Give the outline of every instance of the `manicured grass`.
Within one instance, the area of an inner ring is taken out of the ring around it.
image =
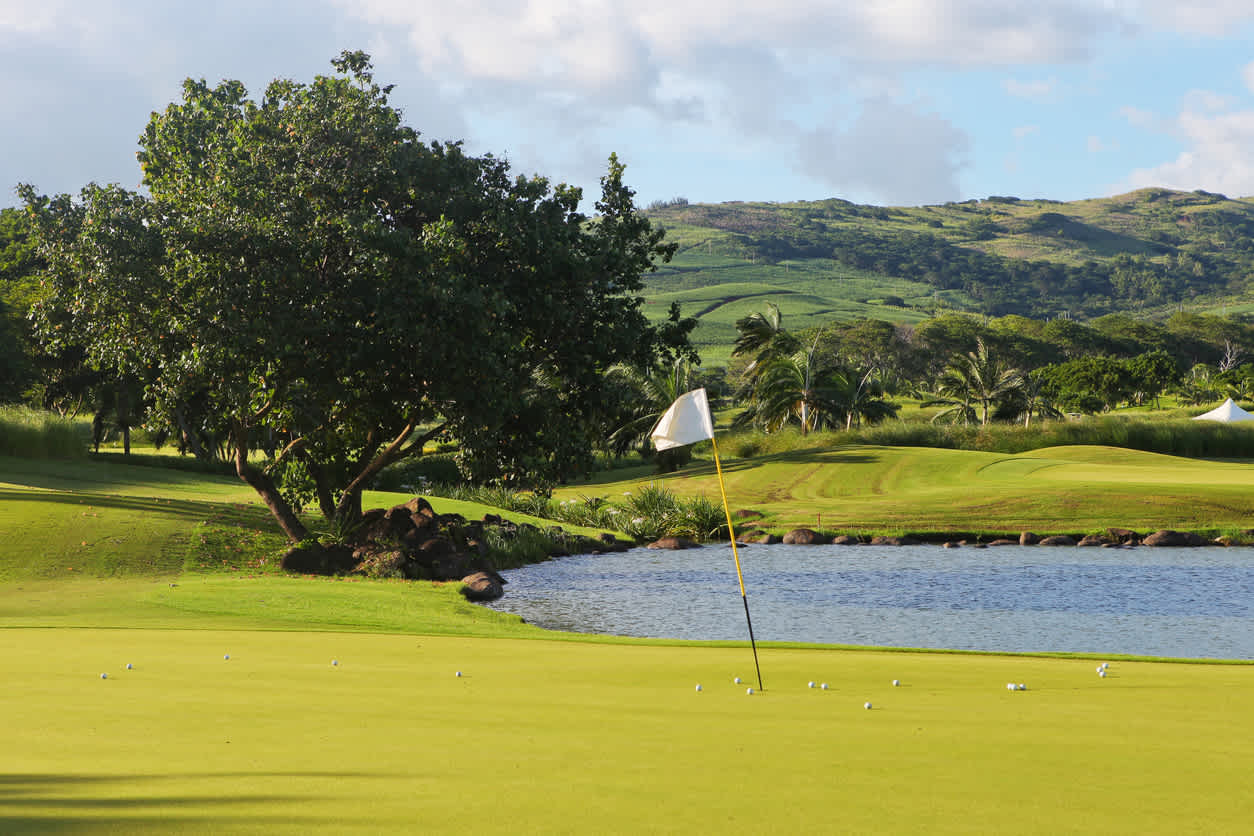
[[[7,630],[5,637],[0,825],[4,832],[616,832],[989,832],[1240,832],[1254,811],[1247,785],[1254,712],[1254,667],[1116,661],[1107,680],[1095,677],[1095,660],[765,648],[766,691],[748,697],[732,676],[753,677],[745,649],[348,634],[141,630]],[[806,688],[808,679],[831,684],[828,691]],[[1008,692],[1009,681],[1026,683],[1028,691]]]
[[[1254,732],[1254,666],[1113,659],[1109,678],[1095,676],[1095,659],[761,646],[765,691],[748,697],[754,666],[747,647],[554,634],[463,601],[454,585],[289,577],[264,564],[282,541],[244,486],[202,475],[94,462],[56,463],[0,459],[0,643],[6,687],[0,689],[0,832],[484,832],[988,832],[1240,832],[1254,812],[1246,784],[1254,759],[1246,742]],[[997,490],[1027,503],[1031,486],[1056,513],[1068,491],[1102,500],[1130,481],[1152,494],[1210,504],[1240,495],[1251,467],[1077,447],[1020,456],[911,448],[846,448],[727,463],[736,500],[785,520],[799,507],[857,507],[849,517],[943,511],[977,493]],[[702,466],[665,484],[717,491]],[[644,480],[600,484],[608,492]],[[62,572],[69,558],[86,569]],[[1106,494],[1091,483],[1105,473]]]
[[[847,533],[986,534],[1013,533],[1026,529],[1049,533],[1099,532],[1112,525],[1147,531],[1162,528],[1211,531],[1242,530],[1254,521],[1254,496],[1247,487],[1254,479],[1254,463],[1199,460],[1105,447],[1056,447],[1014,455],[973,451],[852,445],[743,459],[722,455],[728,499],[733,509],[746,508],[762,512],[764,525],[780,532],[800,525]],[[613,497],[654,481],[681,495],[720,495],[713,463],[705,460],[665,478],[630,472],[608,474],[615,480],[579,486],[578,493]]]

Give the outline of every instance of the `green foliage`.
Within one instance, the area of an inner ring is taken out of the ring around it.
[[[68,459],[85,457],[90,439],[90,432],[83,424],[63,418],[53,413],[20,406],[0,406],[0,455],[37,459],[58,458]]]
[[[600,497],[582,497],[557,501],[546,495],[529,492],[514,492],[500,487],[433,485],[431,495],[470,501],[570,524],[621,532],[639,541],[654,540],[664,536],[677,536],[700,540],[726,538],[725,514],[721,504],[712,502],[703,496],[681,498],[666,488],[651,484],[635,491],[625,493],[621,500],[609,501]]]
[[[777,204],[747,203],[658,207],[652,214],[676,232],[684,246],[673,279],[692,280],[700,264],[688,261],[688,250],[711,261],[719,256],[730,262],[705,282],[738,282],[768,266],[787,264],[801,270],[831,258],[835,269],[873,275],[881,281],[908,280],[924,283],[930,290],[895,294],[932,312],[939,307],[931,292],[961,291],[964,305],[980,313],[1049,316],[1066,311],[1107,312],[1170,306],[1202,294],[1240,296],[1254,270],[1254,204],[1247,200],[1229,200],[1221,196],[1144,190],[1112,198],[1065,203],[1002,199],[914,208],[885,208],[830,201]],[[903,321],[886,307],[883,317]],[[884,292],[861,297],[883,300]],[[777,292],[788,292],[786,281]]]
[[[553,481],[590,468],[604,369],[619,360],[647,367],[664,351],[683,351],[683,328],[652,328],[640,311],[641,274],[674,251],[635,208],[622,163],[611,155],[594,221],[579,213],[580,191],[539,178],[514,178],[502,159],[466,156],[458,143],[423,142],[389,102],[390,88],[375,84],[364,53],[344,53],[334,63],[339,74],[305,83],[277,79],[254,101],[238,81],[185,81],[182,100],[153,115],[141,138],[139,156],[148,197],[113,186],[87,186],[77,199],[40,197],[30,185],[20,190],[35,220],[52,294],[37,307],[39,335],[52,353],[83,345],[90,364],[142,385],[151,402],[150,422],[181,438],[225,438],[240,475],[260,493],[294,542],[308,534],[293,507],[312,492],[324,517],[359,516],[362,491],[387,465],[418,454],[431,439],[456,436],[461,470],[476,480],[522,484]],[[259,449],[272,456],[267,469],[256,467],[248,455]]]
[[[382,470],[376,478],[373,485],[374,490],[414,493],[422,493],[428,485],[436,483],[454,484],[463,480],[454,455],[450,453],[435,453],[407,459],[390,465]]]

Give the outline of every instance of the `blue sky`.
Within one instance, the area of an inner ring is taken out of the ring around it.
[[[0,0],[0,99],[6,118],[0,137],[0,205],[15,205],[14,185],[29,181],[44,193],[75,191],[91,180],[137,186],[136,140],[150,113],[177,99],[183,78],[241,79],[255,95],[275,76],[309,80],[343,49],[364,49],[374,55],[377,80],[397,85],[392,101],[405,111],[407,122],[431,138],[464,140],[470,150],[507,157],[517,171],[581,185],[593,197],[608,154],[618,152],[640,203],[681,196],[695,202],[843,198],[868,204],[913,205],[1001,195],[1069,200],[1110,195],[1149,185],[1254,196],[1254,4],[1246,0],[728,0],[717,4],[679,0],[443,0],[227,0],[211,5],[149,0]]]

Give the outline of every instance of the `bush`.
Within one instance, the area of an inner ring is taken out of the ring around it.
[[[425,492],[425,487],[433,483],[456,484],[463,482],[463,477],[451,453],[437,453],[404,460],[384,468],[376,477],[372,486],[375,490],[415,493]]]
[[[39,459],[85,457],[90,443],[90,426],[74,422],[49,412],[36,410],[21,406],[0,407],[0,455]]]

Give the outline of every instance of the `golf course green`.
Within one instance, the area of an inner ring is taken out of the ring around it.
[[[1254,665],[1104,657],[1007,655],[771,645],[759,647],[765,689],[758,690],[750,649],[739,643],[684,643],[554,634],[463,601],[455,585],[285,576],[273,564],[284,541],[246,487],[227,479],[113,464],[0,459],[0,752],[0,833],[295,832],[622,833],[655,832],[1246,832],[1254,810],[1247,779],[1254,762]],[[1237,528],[1250,514],[1240,492],[1254,468],[1107,450],[1062,449],[1015,457],[873,447],[733,463],[728,474],[734,503],[757,508],[782,525],[816,511],[874,527],[940,519],[948,501],[973,524],[984,501],[988,531],[1066,521],[1070,484],[1080,517],[1060,530],[1129,523],[1137,507],[1169,524],[1191,514],[1206,529]],[[631,490],[642,478],[570,488],[572,494]],[[699,475],[666,478],[676,491],[711,489]]]

